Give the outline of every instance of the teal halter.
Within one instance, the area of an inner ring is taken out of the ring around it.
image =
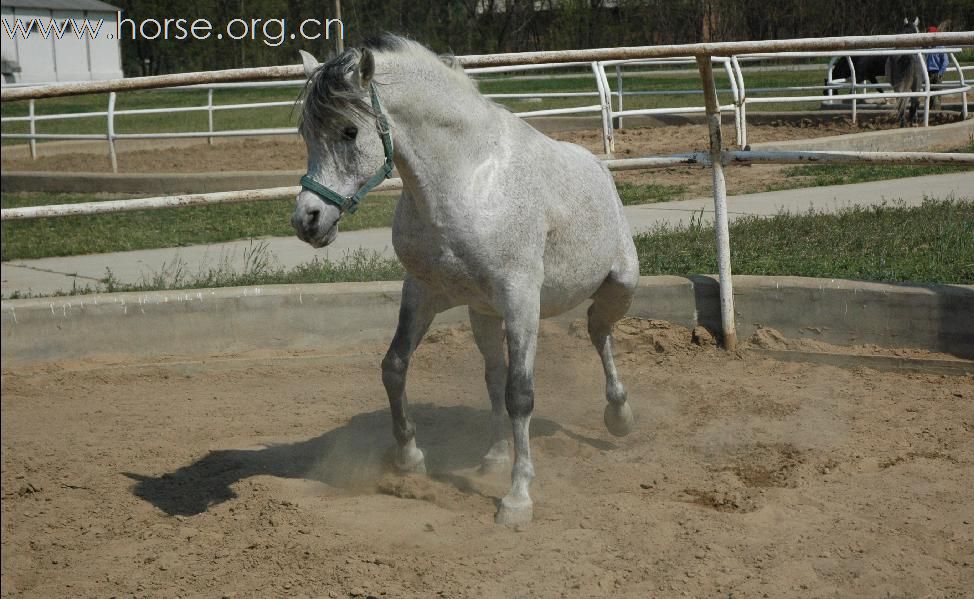
[[[379,167],[369,180],[364,183],[353,195],[343,196],[317,181],[309,173],[301,177],[300,181],[302,188],[312,191],[330,203],[338,207],[341,212],[355,213],[358,205],[365,195],[385,179],[389,178],[394,166],[393,161],[394,151],[390,128],[385,114],[382,109],[374,82],[369,85],[372,107],[376,117],[376,128],[382,140],[385,157],[385,163]]]

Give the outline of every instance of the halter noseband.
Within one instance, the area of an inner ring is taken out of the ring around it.
[[[382,140],[385,157],[385,161],[367,181],[352,195],[343,196],[317,181],[308,173],[301,177],[300,182],[303,189],[308,189],[339,208],[343,212],[354,213],[357,209],[360,202],[366,194],[390,176],[394,166],[393,161],[394,151],[390,128],[385,114],[382,109],[374,82],[370,86],[371,105],[376,116],[376,128]]]

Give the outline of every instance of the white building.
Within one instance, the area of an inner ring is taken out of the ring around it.
[[[3,83],[43,83],[110,79],[122,77],[120,44],[117,38],[117,8],[99,0],[0,0],[1,25],[0,32],[0,53]]]

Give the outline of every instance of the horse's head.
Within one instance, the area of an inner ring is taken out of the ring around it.
[[[338,232],[338,224],[344,212],[354,212],[360,199],[392,170],[391,140],[372,80],[375,68],[373,53],[367,49],[351,49],[321,65],[309,53],[301,52],[305,73],[308,79],[304,92],[300,130],[307,147],[307,174],[301,180],[302,190],[298,195],[291,221],[298,237],[315,247],[324,247],[334,241]]]
[[[908,18],[904,18],[903,23],[899,31],[899,34],[912,34],[919,33],[919,17],[914,17],[916,18],[911,22]]]

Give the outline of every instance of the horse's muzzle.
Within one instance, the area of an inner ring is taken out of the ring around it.
[[[333,242],[338,233],[338,224],[341,214],[337,211],[315,197],[308,198],[299,195],[296,207],[292,215],[291,224],[298,238],[317,248],[324,247]]]

